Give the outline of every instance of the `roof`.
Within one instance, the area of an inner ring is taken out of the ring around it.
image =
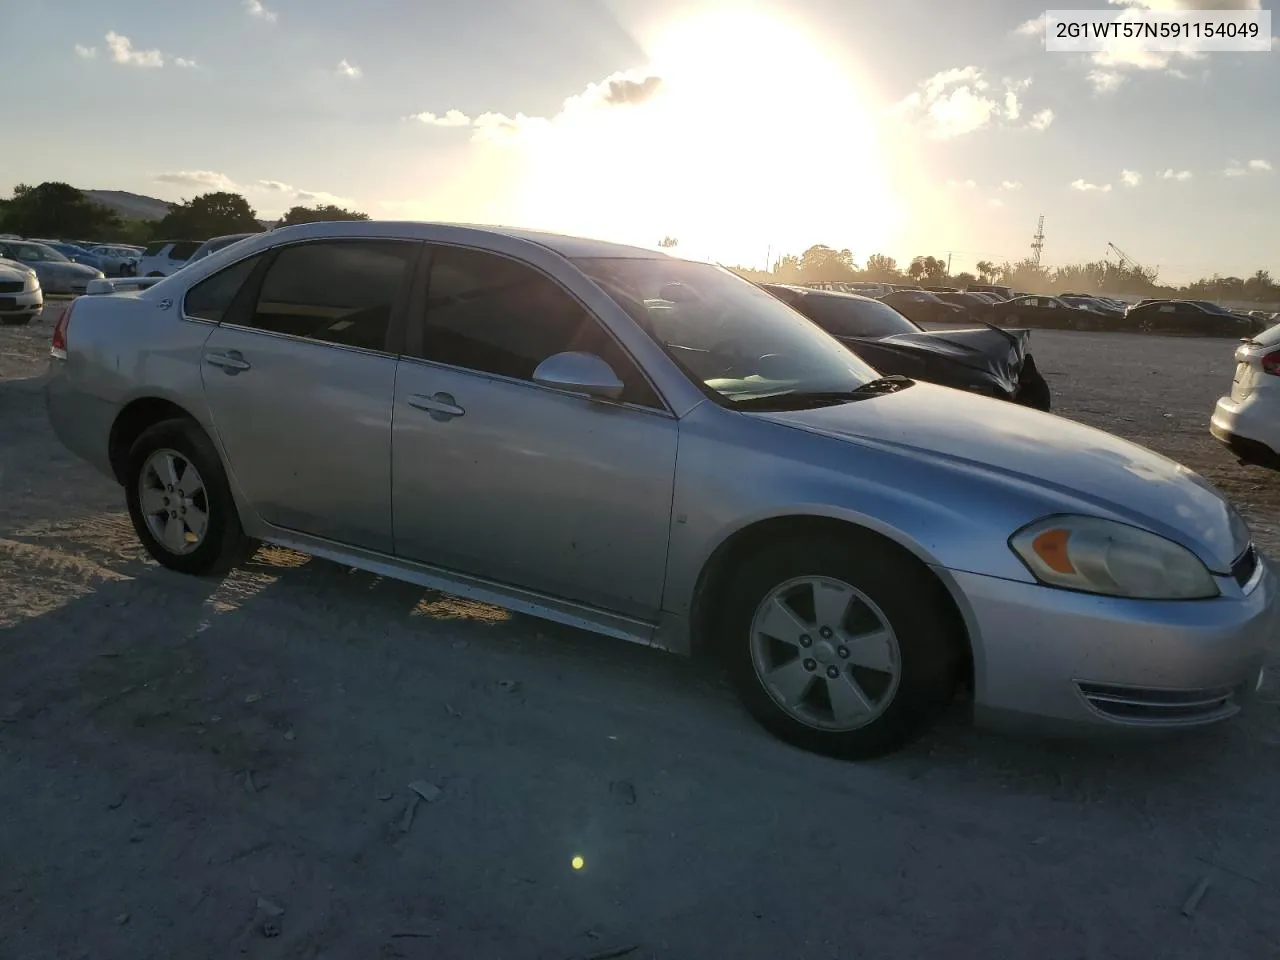
[[[836,298],[847,300],[879,302],[874,298],[855,293],[774,282],[764,282],[759,285],[765,288],[784,288],[808,296]]]
[[[663,259],[668,255],[655,250],[598,240],[562,235],[550,232],[491,225],[413,221],[374,221],[336,221],[311,223],[279,228],[269,232],[273,236],[285,235],[300,239],[325,236],[338,237],[346,235],[399,237],[446,242],[453,240],[462,242],[477,235],[502,236],[540,245],[570,259],[585,257]]]

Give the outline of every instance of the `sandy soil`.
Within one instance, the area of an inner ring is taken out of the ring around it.
[[[859,957],[1258,958],[1280,951],[1280,777],[1280,679],[1270,677],[1262,700],[1234,722],[1197,735],[1141,744],[1046,742],[995,737],[950,720],[920,744],[887,761],[853,766],[805,755],[770,739],[745,717],[714,670],[272,549],[221,583],[178,577],[143,559],[122,511],[120,491],[62,450],[47,430],[39,387],[52,317],[28,330],[0,329],[0,868],[0,957],[521,958],[854,958]],[[1230,380],[1229,342],[1039,332],[1033,338],[1063,413],[1143,442],[1202,471],[1242,505],[1269,551],[1280,551],[1280,476],[1238,466],[1204,432],[1213,401]],[[429,795],[404,822],[413,781]],[[1182,908],[1207,878],[1203,894],[1185,917]]]

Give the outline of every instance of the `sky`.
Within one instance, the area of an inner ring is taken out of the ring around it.
[[[86,189],[119,189],[175,201],[217,188],[242,192],[264,219],[297,204],[338,203],[383,219],[420,219],[532,227],[650,246],[671,235],[684,256],[755,267],[818,242],[850,250],[859,263],[872,253],[950,257],[954,271],[1028,256],[1038,217],[1044,216],[1044,264],[1101,260],[1112,244],[1168,282],[1280,268],[1280,40],[1269,53],[1155,54],[1045,52],[1040,4],[1023,0],[485,0],[471,4],[401,0],[110,0],[0,0],[0,52],[10,82],[0,104],[0,196],[18,184],[60,179]],[[1269,8],[1270,0],[1074,0],[1053,9],[1122,6]]]

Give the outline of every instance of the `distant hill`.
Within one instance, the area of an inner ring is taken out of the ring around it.
[[[109,208],[126,220],[161,220],[169,211],[172,204],[155,198],[118,190],[81,190],[83,194],[91,200]]]
[[[140,220],[157,221],[163,219],[171,209],[171,203],[155,198],[123,191],[109,190],[81,190],[86,197],[113,210],[124,220]],[[279,220],[257,220],[263,230],[269,230],[278,224]]]

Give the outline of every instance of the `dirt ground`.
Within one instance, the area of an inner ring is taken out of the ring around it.
[[[174,576],[144,559],[124,516],[121,491],[63,451],[46,426],[40,387],[52,317],[29,329],[0,330],[0,958],[605,958],[990,958],[1260,958],[1280,953],[1280,670],[1268,678],[1262,700],[1233,722],[1203,733],[1145,743],[1048,742],[976,732],[956,717],[902,755],[861,766],[808,756],[772,740],[747,719],[713,669],[272,549],[221,583]],[[1231,342],[1039,332],[1032,337],[1062,413],[1147,444],[1203,472],[1241,505],[1272,555],[1280,551],[1280,476],[1239,466],[1206,435],[1207,415],[1231,377]],[[413,781],[428,795],[405,820]]]

